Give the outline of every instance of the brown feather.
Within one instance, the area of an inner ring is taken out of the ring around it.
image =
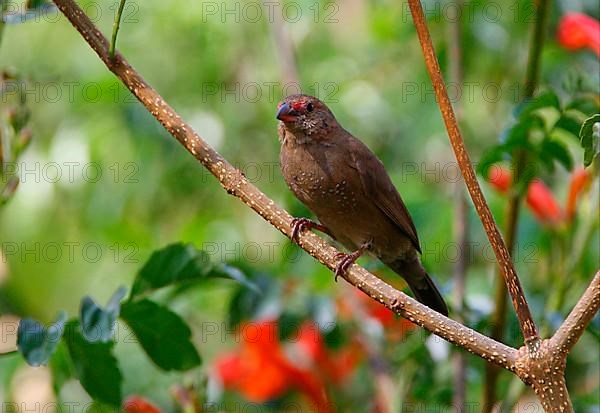
[[[364,192],[373,202],[410,240],[412,244],[420,254],[421,250],[417,232],[409,212],[381,162],[372,152],[369,148],[356,138],[352,137],[351,144],[356,147],[349,150],[354,168],[358,170]]]

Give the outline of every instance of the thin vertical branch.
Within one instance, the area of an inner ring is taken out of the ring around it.
[[[545,31],[549,5],[549,0],[538,0],[536,14],[530,45],[525,77],[525,99],[531,98],[536,90],[539,77],[541,52],[543,48]],[[510,192],[506,213],[505,232],[507,247],[512,257],[515,250],[518,227],[518,222],[522,201],[522,193],[514,190]],[[507,288],[505,283],[497,279],[496,286],[494,312],[492,316],[492,326],[491,337],[499,341],[503,340],[507,316]],[[483,413],[491,412],[496,401],[496,388],[500,370],[487,364],[483,400]],[[513,189],[522,178],[527,161],[527,152],[523,150],[517,150],[513,155]]]
[[[538,84],[540,69],[541,54],[545,40],[546,28],[546,22],[548,17],[550,6],[550,0],[538,0],[533,3],[537,6],[536,11],[533,38],[530,44],[525,82],[525,87],[524,94],[526,99],[533,96]]]
[[[463,309],[466,284],[466,275],[468,267],[468,261],[465,253],[468,248],[468,234],[469,230],[468,219],[468,203],[464,191],[464,181],[461,179],[454,183],[454,214],[453,225],[454,239],[458,246],[460,252],[454,267],[453,277],[454,281],[453,289],[454,297],[454,312],[458,321],[463,322],[462,313]],[[463,0],[455,0],[456,16],[448,23],[448,75],[450,83],[460,89],[463,84],[463,58],[461,44],[462,37],[461,20],[463,4]],[[455,373],[454,385],[453,406],[460,411],[464,411],[466,396],[466,357],[464,352],[456,351],[453,355],[453,362]],[[456,115],[458,123],[462,122],[463,112],[462,102],[458,100],[455,104]]]
[[[111,41],[109,49],[109,54],[111,58],[114,58],[115,51],[118,32],[120,28],[121,19],[126,0],[120,0],[120,1],[115,17],[112,34]]]
[[[540,344],[540,339],[522,288],[512,261],[501,234],[481,190],[457,124],[453,109],[449,98],[425,20],[424,14],[419,0],[408,0],[413,19],[423,51],[426,64],[454,152],[461,169],[465,182],[495,254],[503,277],[508,287],[525,342],[530,352],[535,354]]]

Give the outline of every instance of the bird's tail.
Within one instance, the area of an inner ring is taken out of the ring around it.
[[[398,260],[386,263],[392,270],[403,277],[408,284],[416,299],[423,304],[440,313],[446,316],[448,315],[448,308],[441,294],[431,278],[424,269],[419,259],[415,256],[414,260],[408,261],[402,260]]]

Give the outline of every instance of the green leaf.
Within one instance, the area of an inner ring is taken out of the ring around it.
[[[579,135],[581,145],[584,149],[584,166],[587,167],[591,164],[600,151],[600,114],[596,114],[585,120],[580,130]]]
[[[544,126],[543,120],[537,116],[531,116],[521,120],[514,125],[507,131],[504,143],[506,150],[511,152],[517,149],[531,149],[532,145],[530,139],[531,132],[536,129],[543,130]]]
[[[226,264],[212,264],[207,253],[189,244],[176,243],[154,252],[137,275],[133,285],[130,301],[157,289],[186,281],[202,280],[208,278],[227,278],[235,280],[251,288],[257,288],[245,277],[242,272]]]
[[[256,283],[259,287],[260,293],[253,289],[249,289],[240,287],[235,291],[229,303],[227,322],[229,328],[236,328],[242,321],[252,319],[258,314],[263,306],[269,306],[273,304],[273,300],[277,300],[281,293],[278,284],[271,279],[263,275],[258,274],[253,277]]]
[[[557,95],[552,91],[548,90],[531,99],[527,99],[522,102],[515,107],[514,116],[519,119],[524,119],[530,116],[534,112],[540,109],[545,108],[554,108],[560,111],[560,103]]]
[[[563,113],[559,119],[553,127],[558,128],[565,130],[576,138],[580,137],[579,136],[579,132],[581,128],[581,122],[573,117],[566,113]]]
[[[576,99],[569,103],[565,108],[565,110],[576,110],[583,113],[584,115],[589,116],[597,112],[600,108],[597,102],[596,94],[590,94],[590,96]]]
[[[24,357],[28,364],[35,367],[42,365],[46,365],[57,346],[64,333],[64,327],[66,319],[66,312],[61,312],[55,322],[46,328],[37,321],[29,318],[22,319],[19,324],[17,334],[17,347],[19,351]]]
[[[118,366],[118,362],[111,352],[115,342],[100,343],[100,342],[92,343],[86,340],[80,331],[80,327],[77,321],[73,320],[68,323],[65,339],[76,375],[82,386],[92,398],[101,402],[114,406],[120,406],[122,398],[121,391],[122,376]]]
[[[227,264],[217,263],[219,264],[215,264],[209,274],[210,277],[214,277],[231,279],[236,281],[242,285],[260,294],[261,292],[257,285],[248,279],[244,273],[240,269]]]
[[[130,327],[144,350],[156,365],[164,370],[175,370],[182,371],[198,366],[201,362],[200,357],[190,339],[191,331],[185,322],[176,314],[165,307],[146,299],[134,302],[127,302],[122,306],[121,317]]]
[[[120,303],[128,290],[124,287],[120,287],[109,300],[105,309],[103,309],[96,304],[91,297],[86,296],[81,300],[80,315],[81,327],[83,335],[89,342],[107,342],[111,340],[119,313],[120,309]]]
[[[61,341],[57,347],[49,362],[49,366],[52,374],[52,380],[54,391],[58,395],[63,385],[66,381],[74,376],[73,367],[69,356],[68,349],[64,341]]]
[[[26,1],[26,8],[30,10],[35,9],[43,5],[47,4],[46,0],[30,0]]]
[[[133,285],[130,299],[132,300],[143,294],[178,282],[196,279],[204,277],[212,267],[208,254],[200,250],[196,249],[193,245],[177,243],[168,246],[160,250],[154,252],[137,275]]]
[[[569,151],[567,147],[563,143],[549,138],[545,138],[541,145],[540,154],[540,159],[546,163],[546,165],[548,161],[552,166],[549,171],[553,171],[553,163],[555,159],[561,164],[568,170],[572,170],[573,166],[573,160]]]
[[[289,311],[284,311],[280,316],[278,320],[278,326],[279,338],[282,342],[290,337],[297,337],[296,333],[297,334],[305,318],[300,314],[295,312]]]
[[[507,152],[505,145],[496,145],[484,153],[477,165],[477,172],[482,176],[487,179],[489,173],[489,169],[495,164],[505,159]]]

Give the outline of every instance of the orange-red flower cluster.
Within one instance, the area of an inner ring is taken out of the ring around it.
[[[570,50],[575,50],[584,48],[588,48],[592,50],[600,57],[600,21],[581,13],[566,13],[561,19],[557,31],[557,38],[559,43],[564,47]]]
[[[240,327],[242,340],[241,346],[232,352],[226,353],[220,356],[215,363],[216,375],[221,381],[225,388],[238,391],[251,402],[261,403],[282,396],[290,390],[296,390],[305,395],[319,412],[331,412],[322,377],[314,366],[317,361],[327,357],[320,333],[316,327],[312,329],[302,326],[294,344],[300,348],[308,361],[314,363],[294,363],[285,352],[279,339],[277,321],[265,321],[255,323],[246,323]]]
[[[565,210],[562,209],[551,191],[541,180],[537,179],[531,182],[527,190],[526,201],[529,208],[540,223],[552,227],[556,227],[562,224],[571,222],[574,216],[578,197],[588,189],[593,178],[592,173],[588,170],[581,168],[577,168],[572,174],[568,196]],[[488,176],[488,180],[493,187],[502,193],[507,193],[511,186],[512,176],[510,172],[505,168],[496,165],[491,168]]]

